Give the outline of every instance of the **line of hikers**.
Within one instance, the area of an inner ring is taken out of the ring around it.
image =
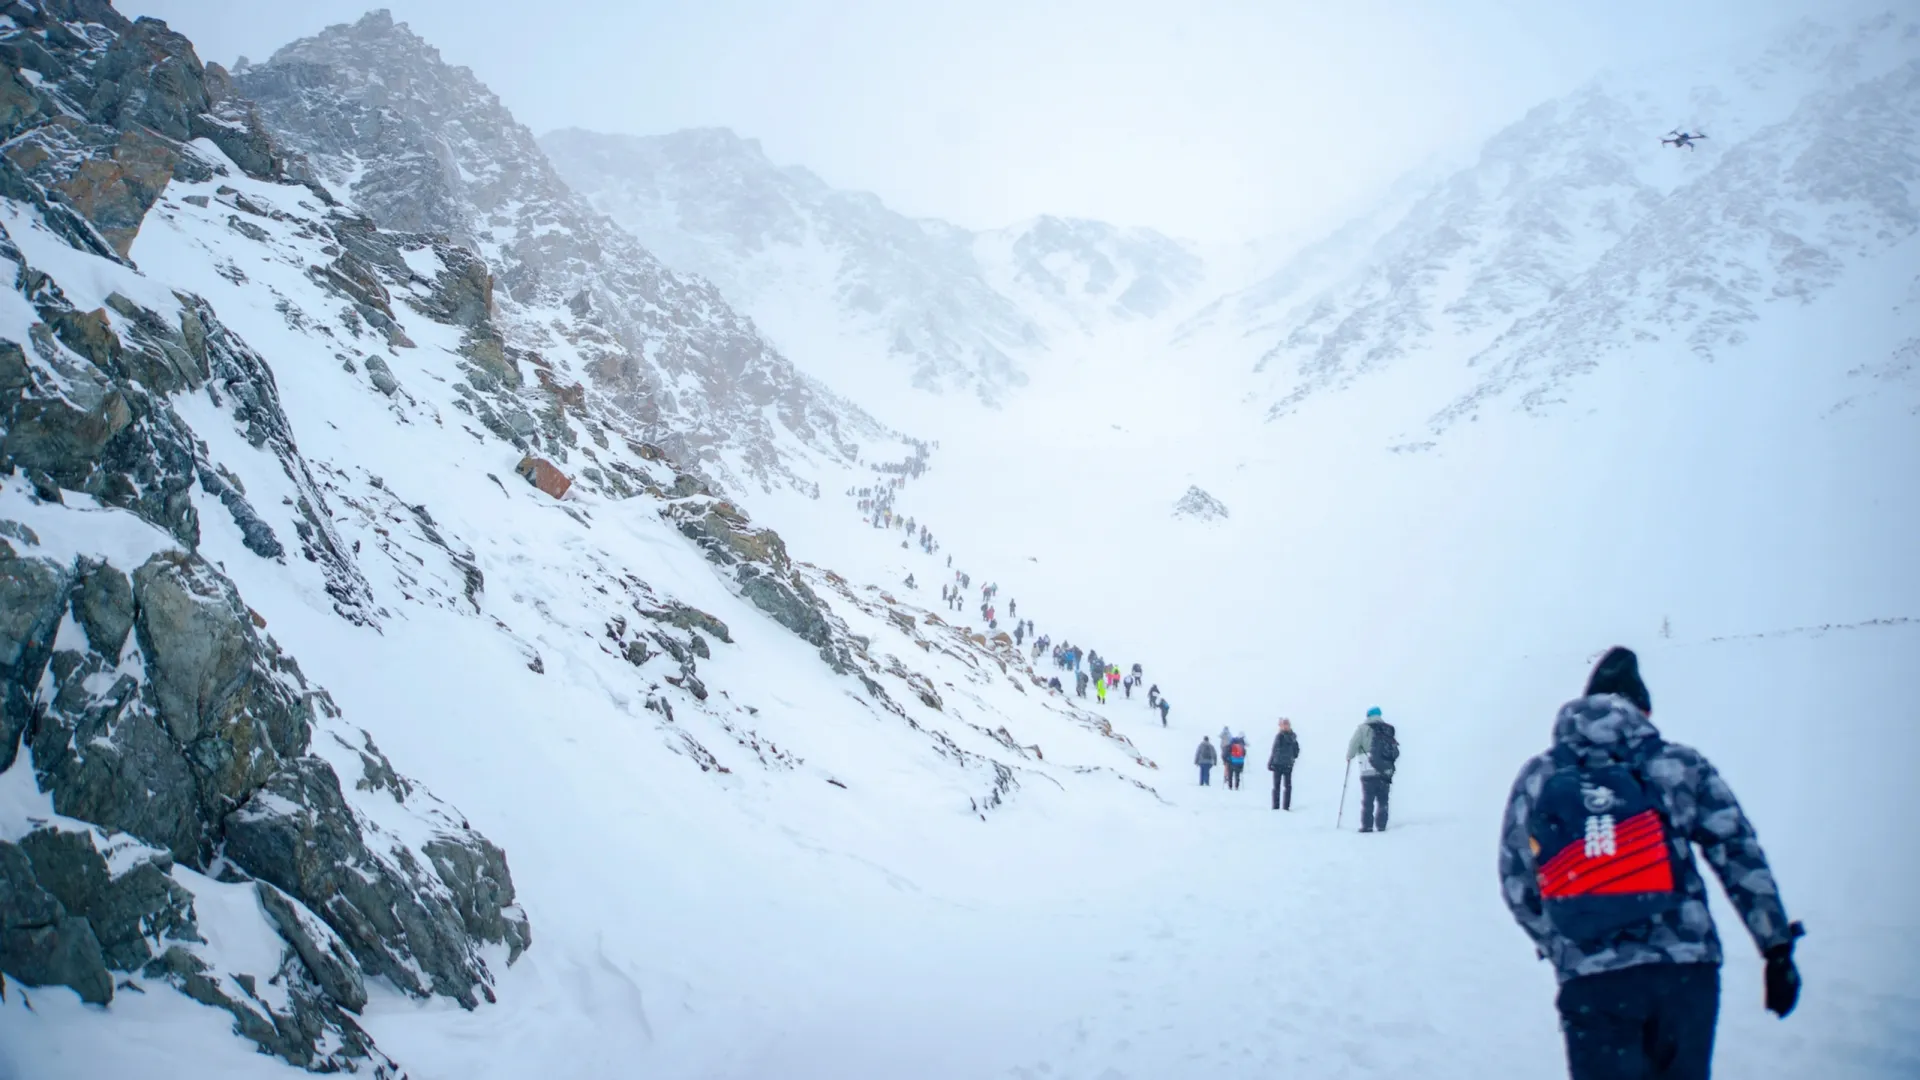
[[[1788,916],[1758,837],[1726,782],[1698,750],[1664,740],[1651,721],[1651,698],[1633,651],[1618,646],[1603,655],[1581,695],[1557,711],[1549,749],[1526,762],[1512,786],[1501,827],[1498,868],[1502,898],[1541,958],[1553,964],[1559,985],[1557,1005],[1571,1080],[1709,1080],[1719,1009],[1723,948],[1710,911],[1701,862],[1713,870],[1764,960],[1763,1001],[1781,1019],[1795,1011],[1802,986],[1793,951],[1806,929]],[[1347,744],[1347,761],[1360,763],[1362,790],[1361,832],[1383,832],[1400,749],[1394,727],[1373,707]],[[1290,809],[1292,772],[1301,750],[1289,719],[1280,719],[1269,760],[1275,809]],[[1228,787],[1238,789],[1247,753],[1247,736],[1221,729],[1223,754],[1204,736],[1195,756],[1202,786],[1224,757]]]
[[[1361,833],[1372,833],[1386,830],[1392,780],[1400,754],[1395,727],[1385,721],[1381,708],[1369,708],[1367,715],[1349,740],[1346,757],[1350,773],[1354,762],[1359,762],[1362,787]],[[1219,735],[1219,748],[1204,734],[1193,761],[1199,770],[1201,786],[1211,786],[1211,772],[1216,764],[1224,764],[1226,788],[1240,790],[1250,743],[1244,731],[1237,734],[1224,725]],[[1294,768],[1300,754],[1300,742],[1289,718],[1280,718],[1267,765],[1272,775],[1272,808],[1290,811]]]
[[[1558,710],[1549,749],[1526,762],[1510,791],[1501,830],[1498,866],[1502,898],[1542,959],[1552,962],[1559,984],[1557,1004],[1571,1080],[1709,1080],[1719,1008],[1722,947],[1708,905],[1700,858],[1712,868],[1764,959],[1764,1007],[1783,1019],[1795,1010],[1803,983],[1793,957],[1804,926],[1789,919],[1758,838],[1728,785],[1698,750],[1665,741],[1651,722],[1651,699],[1632,650],[1616,647],[1601,657],[1582,695]],[[1362,833],[1385,832],[1400,750],[1396,730],[1374,706],[1347,742],[1347,775],[1360,765]],[[1130,692],[1145,680],[1139,663],[1125,676],[1094,653],[1041,636],[1033,644],[1034,661],[1050,651],[1058,668],[1074,671],[1080,698],[1092,682],[1101,704],[1117,682]],[[1300,742],[1289,718],[1280,718],[1269,757],[1273,810],[1289,811]],[[1203,787],[1223,759],[1229,789],[1240,789],[1249,746],[1247,736],[1222,727],[1220,751],[1204,736],[1194,758]],[[1156,683],[1146,695],[1166,726],[1170,706]],[[962,572],[947,591],[955,605],[972,581]],[[992,623],[994,586],[985,587],[982,614]],[[1345,782],[1336,827],[1345,818]],[[1033,632],[1030,620],[1014,630]],[[1047,685],[1061,693],[1057,675]]]
[[[1017,600],[1008,600],[1005,614],[1013,621],[1011,635],[1017,649],[1025,649],[1027,639],[1033,638],[1031,657],[1036,663],[1050,651],[1057,668],[1074,671],[1075,695],[1085,700],[1091,687],[1098,704],[1104,706],[1111,691],[1119,689],[1129,701],[1134,691],[1146,685],[1142,663],[1134,663],[1126,674],[1116,665],[1109,665],[1095,652],[1088,652],[1075,645],[1055,645],[1050,635],[1037,635],[1033,619],[1020,620]],[[894,501],[909,479],[917,479],[928,470],[928,444],[916,443],[914,455],[904,462],[875,464],[872,471],[881,476],[873,486],[848,488],[847,495],[854,498],[865,522],[876,528],[900,528],[929,555],[941,549],[927,525],[910,516],[895,512]],[[954,569],[952,581],[941,586],[942,606],[955,613],[964,612],[973,586],[970,573]],[[998,583],[987,583],[980,586],[978,613],[988,632],[999,630]],[[1148,706],[1159,713],[1163,727],[1168,726],[1171,705],[1156,684],[1146,689]],[[1058,676],[1048,679],[1047,688],[1057,693],[1066,693]],[[918,589],[916,574],[910,573],[902,580],[907,588]],[[954,559],[949,553],[945,567],[952,571]]]
[[[1051,647],[1051,656],[1056,667],[1074,672],[1076,697],[1085,699],[1089,685],[1093,688],[1098,703],[1104,705],[1110,692],[1118,687],[1129,701],[1134,690],[1145,682],[1142,664],[1135,662],[1125,675],[1118,665],[1108,663],[1095,651],[1085,651],[1069,642]],[[1160,712],[1165,727],[1171,706],[1161,694],[1156,683],[1148,692],[1149,707]],[[1051,643],[1049,638],[1042,638],[1035,642],[1033,656],[1037,660]],[[1060,690],[1059,678],[1049,680],[1049,689]],[[1083,660],[1087,668],[1082,669]]]

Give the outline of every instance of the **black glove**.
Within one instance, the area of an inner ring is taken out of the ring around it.
[[[1801,978],[1793,961],[1794,941],[1805,934],[1804,925],[1796,921],[1790,924],[1788,940],[1784,943],[1773,946],[1765,951],[1765,1003],[1767,1009],[1784,1019],[1795,1009],[1801,988]]]

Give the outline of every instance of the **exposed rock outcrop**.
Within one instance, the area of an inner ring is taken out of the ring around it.
[[[554,499],[562,499],[571,487],[572,481],[551,462],[545,459],[528,456],[519,461],[516,470],[527,482]]]
[[[49,224],[90,250],[124,259],[145,217],[172,178],[209,176],[210,166],[184,145],[194,139],[207,138],[251,176],[279,177],[282,163],[250,107],[233,97],[225,71],[203,67],[188,40],[154,19],[127,20],[105,0],[41,0],[7,5],[8,23],[0,32],[0,137],[5,146],[0,187],[28,191],[28,201],[43,205]]]
[[[0,669],[9,725],[24,730],[36,781],[68,824],[42,825],[15,844],[0,844],[0,971],[28,985],[69,985],[91,1002],[111,999],[114,970],[170,981],[192,997],[233,1013],[240,1032],[293,1064],[329,1071],[371,1061],[377,1070],[391,1067],[349,1017],[366,1003],[365,979],[382,976],[411,995],[443,994],[471,1008],[494,995],[483,946],[503,943],[515,959],[531,940],[502,852],[392,767],[364,735],[356,743],[333,733],[329,745],[352,750],[364,770],[364,790],[386,793],[418,821],[421,838],[405,840],[383,830],[349,804],[332,764],[312,751],[317,726],[337,723],[338,709],[259,628],[230,580],[195,554],[162,550],[129,574],[105,561],[82,558],[66,564],[34,554],[29,532],[11,522],[2,531],[20,540],[0,551]],[[175,866],[253,883],[264,918],[288,944],[280,970],[220,972],[204,956],[192,892],[177,879]],[[253,991],[272,979],[287,989],[275,1005]]]

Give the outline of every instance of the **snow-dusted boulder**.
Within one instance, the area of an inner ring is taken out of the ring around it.
[[[1175,517],[1204,521],[1224,519],[1230,516],[1228,509],[1224,503],[1197,486],[1190,486],[1187,492],[1175,503],[1173,511]]]

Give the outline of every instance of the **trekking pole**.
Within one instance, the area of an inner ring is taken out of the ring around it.
[[[1343,785],[1339,811],[1337,815],[1336,830],[1340,828],[1343,822],[1345,797],[1347,792],[1351,771],[1351,759],[1348,759],[1343,780]]]

